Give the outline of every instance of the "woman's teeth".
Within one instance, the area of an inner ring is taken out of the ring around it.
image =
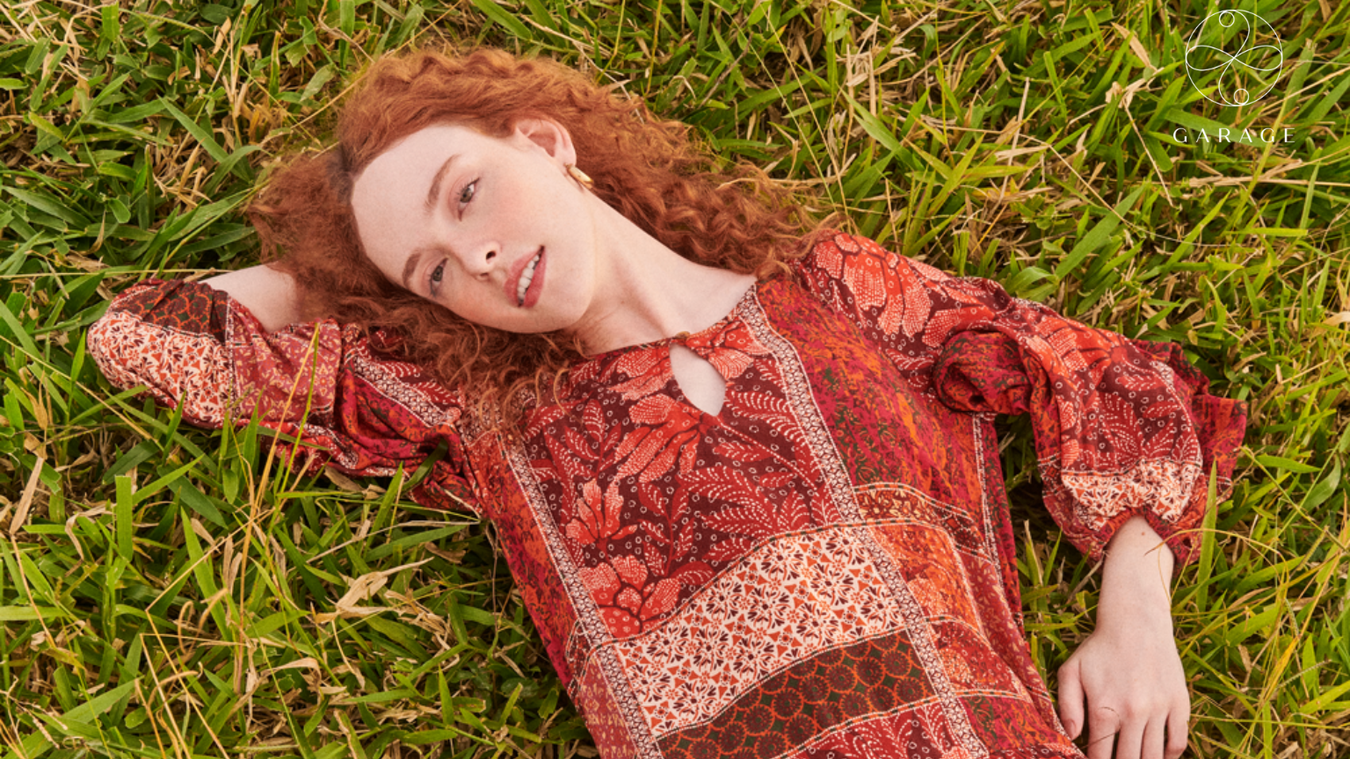
[[[520,278],[517,289],[517,293],[518,305],[523,306],[525,301],[526,292],[533,279],[535,269],[540,259],[540,254],[537,254],[529,263]]]

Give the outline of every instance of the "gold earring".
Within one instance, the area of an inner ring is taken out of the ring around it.
[[[594,186],[593,180],[584,172],[574,164],[568,164],[565,169],[569,175],[587,190],[592,190]]]

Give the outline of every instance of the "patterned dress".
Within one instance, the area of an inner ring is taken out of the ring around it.
[[[260,413],[268,425],[308,442],[313,457],[362,476],[414,469],[442,445],[449,449],[412,496],[421,503],[475,511],[495,523],[517,584],[563,682],[605,757],[1081,757],[1063,732],[1024,639],[1011,528],[993,428],[995,413],[1031,414],[1049,510],[1075,545],[1095,558],[1123,521],[1142,514],[1184,563],[1196,556],[1210,475],[1225,495],[1245,424],[1243,404],[1207,395],[1207,380],[1185,362],[1177,346],[1136,341],[1081,325],[978,279],[954,278],[856,237],[834,235],[821,242],[786,275],[758,282],[723,320],[700,333],[605,352],[574,365],[555,405],[539,405],[515,434],[488,430],[464,411],[463,399],[415,366],[393,359],[354,328],[327,321],[267,334],[241,305],[203,284],[151,281],[124,292],[90,332],[90,351],[115,385],[145,385],[164,404],[184,403],[184,417],[209,427]],[[689,403],[672,375],[669,346],[677,341],[708,361],[727,380],[724,406],[713,416]]]

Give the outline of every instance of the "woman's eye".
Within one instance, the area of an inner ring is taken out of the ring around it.
[[[442,263],[436,266],[430,274],[431,288],[433,295],[436,289],[435,285],[440,283],[443,279],[445,265]]]
[[[467,205],[473,198],[476,193],[477,180],[476,180],[466,185],[461,191],[459,195],[459,201],[461,205]]]

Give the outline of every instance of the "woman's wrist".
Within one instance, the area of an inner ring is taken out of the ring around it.
[[[1172,630],[1170,584],[1174,560],[1171,550],[1143,518],[1135,516],[1119,529],[1107,548],[1097,620],[1098,628],[1165,631],[1169,636]]]

